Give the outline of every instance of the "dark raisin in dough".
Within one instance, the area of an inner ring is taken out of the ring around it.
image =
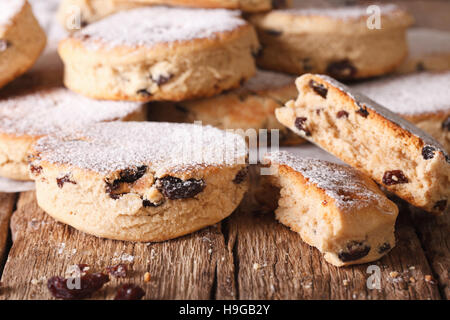
[[[40,166],[31,165],[30,167],[30,171],[35,175],[39,175],[42,171],[44,169]]]
[[[238,184],[242,183],[246,178],[248,174],[248,167],[244,167],[246,168],[241,169],[236,175],[233,181],[233,183]]]
[[[132,183],[138,180],[145,174],[147,170],[147,166],[143,165],[134,169],[126,169],[121,171],[120,174],[120,179],[117,181],[119,182]]]
[[[171,200],[184,199],[192,198],[196,195],[202,192],[206,186],[206,183],[202,180],[190,179],[184,181],[178,178],[170,176],[166,176],[168,177],[161,178],[157,180],[156,185],[157,189],[166,197]]]
[[[387,243],[382,244],[378,249],[378,253],[381,254],[382,254],[390,250],[391,249],[391,245],[390,244],[386,242]]]
[[[369,252],[371,248],[367,243],[359,241],[349,241],[351,242],[347,243],[346,248],[343,249],[339,251],[338,256],[341,261],[346,262],[358,260],[368,255]]]
[[[66,175],[60,178],[57,178],[56,181],[59,188],[63,188],[63,187],[65,183],[78,184],[74,181],[70,180],[70,178],[69,174]]]
[[[338,112],[336,116],[337,116],[338,119],[343,118],[343,117],[348,118],[349,114],[347,111],[342,110]]]
[[[336,61],[330,63],[327,67],[326,72],[333,77],[341,79],[348,79],[352,78],[356,75],[357,71],[357,68],[353,66],[353,64],[347,59],[344,60]]]
[[[384,184],[388,186],[407,183],[409,182],[408,178],[405,176],[401,170],[394,170],[392,171],[387,171],[385,172],[382,180]]]
[[[282,31],[275,30],[269,29],[267,29],[263,31],[265,32],[265,33],[271,36],[277,37],[282,35]]]
[[[295,121],[295,125],[298,130],[305,132],[306,137],[307,136],[311,136],[311,132],[305,127],[305,123],[307,120],[307,118],[305,117],[297,117]]]
[[[172,74],[167,75],[169,76],[160,75],[159,77],[155,78],[152,77],[152,80],[159,86],[165,84],[171,80],[173,76]]]
[[[151,96],[151,92],[150,94],[146,89],[141,89],[137,91],[137,94],[144,97],[149,97]]]
[[[309,81],[309,86],[319,95],[323,98],[326,99],[327,97],[328,90],[324,85],[312,80]]]
[[[358,104],[359,108],[356,112],[358,114],[365,118],[367,118],[369,115],[369,113],[366,106],[364,105],[362,105]]]
[[[436,149],[432,146],[426,145],[428,146],[423,147],[422,151],[422,155],[425,160],[428,160],[434,158],[435,153]]]

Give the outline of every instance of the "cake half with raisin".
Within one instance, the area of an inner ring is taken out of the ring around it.
[[[246,143],[241,136],[210,127],[186,124],[143,122],[111,122],[92,125],[71,133],[48,136],[41,139],[34,145],[30,171],[36,183],[37,200],[40,207],[54,218],[84,232],[106,238],[134,241],[161,241],[178,237],[216,223],[231,214],[241,201],[248,187],[246,176]]]
[[[268,177],[272,184],[280,189],[280,196],[276,212],[276,219],[299,234],[304,241],[322,252],[326,261],[336,266],[343,266],[364,263],[377,260],[390,251],[395,245],[394,229],[398,211],[397,206],[385,196],[376,184],[367,176],[361,172],[346,165],[341,165],[321,160],[297,157],[287,152],[274,152],[265,156],[266,164],[273,168],[273,174]]]
[[[415,206],[432,213],[441,214],[449,211],[450,185],[450,158],[442,146],[430,136],[384,107],[333,79],[327,76],[307,74],[297,79],[296,84],[300,94],[296,101],[289,101],[285,107],[276,110],[277,119],[296,133],[321,147],[354,167],[363,171],[388,190]]]

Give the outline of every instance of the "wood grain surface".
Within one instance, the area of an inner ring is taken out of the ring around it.
[[[6,257],[6,252],[8,243],[7,243],[9,232],[9,228],[10,218],[14,208],[16,198],[16,194],[0,193],[0,273],[3,267],[3,263]]]

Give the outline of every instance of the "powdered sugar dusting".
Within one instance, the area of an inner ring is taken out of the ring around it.
[[[267,154],[265,158],[273,164],[283,165],[287,166],[303,175],[307,179],[309,184],[313,184],[324,191],[327,195],[335,200],[336,206],[342,209],[362,208],[379,204],[381,208],[385,206],[381,205],[387,200],[381,193],[377,193],[368,188],[358,171],[346,165],[341,165],[317,159],[297,157],[290,153],[282,151]]]
[[[19,13],[22,8],[25,4],[25,0],[0,0],[0,26],[3,26],[9,24],[17,13]]]
[[[352,88],[358,91],[383,105],[392,111],[399,114],[410,115],[433,113],[441,111],[445,111],[450,112],[450,72],[440,73],[428,73],[424,72],[411,75],[390,77],[385,79],[376,80],[354,86]]]
[[[303,8],[280,10],[279,11],[290,14],[298,16],[320,16],[340,20],[348,20],[352,19],[354,20],[369,16],[374,12],[368,13],[367,10],[368,6],[344,6],[340,7],[330,6],[329,7],[319,8]],[[384,5],[379,5],[382,14],[384,15],[393,13],[399,10],[399,6],[392,4],[388,4]]]
[[[241,26],[246,24],[245,20],[241,19],[238,11],[233,11],[221,9],[194,9],[182,8],[150,7],[148,8],[142,8],[121,12],[90,25],[75,34],[74,37],[81,39],[93,49],[98,48],[99,42],[108,47],[115,47],[123,45],[134,46],[146,46],[151,47],[160,43],[173,43],[179,41],[185,41],[204,38],[212,38],[221,32],[231,31]]]
[[[122,119],[143,107],[137,103],[93,100],[79,95],[61,87],[43,90],[37,90],[27,94],[21,94],[4,99],[0,99],[0,132],[9,134],[22,135],[44,135],[53,133],[70,128],[76,128],[98,122]]]
[[[432,137],[406,120],[402,118],[385,107],[372,100],[366,96],[350,88],[330,77],[325,75],[316,75],[336,88],[343,92],[354,101],[355,104],[359,106],[364,106],[368,109],[371,109],[383,117],[388,120],[414,135],[423,141],[425,145],[433,146],[437,150],[438,150],[448,159],[450,159],[443,146]]]
[[[242,89],[252,91],[261,91],[280,88],[290,85],[294,86],[296,77],[285,74],[276,72],[262,70],[258,70],[255,76],[246,82],[242,87]]]
[[[423,57],[424,55],[433,54],[440,54],[445,53],[450,55],[450,33],[448,32],[438,30],[422,28],[414,28],[408,30],[407,34],[407,38],[409,47],[409,56],[413,58]]]
[[[48,136],[39,140],[35,147],[36,151],[40,152],[40,158],[51,163],[64,164],[105,174],[132,167],[146,165],[159,176],[169,173],[177,172],[181,173],[206,166],[222,166],[244,164],[247,152],[244,138],[238,135],[211,127],[192,124],[158,123],[154,122],[111,122],[109,123],[95,124],[80,131],[63,136]]]

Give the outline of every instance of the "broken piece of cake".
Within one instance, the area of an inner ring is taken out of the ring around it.
[[[289,101],[285,107],[276,110],[276,117],[283,124],[301,136],[318,145],[350,165],[363,171],[388,190],[417,207],[435,214],[441,214],[449,211],[450,183],[450,158],[442,146],[430,136],[382,106],[331,78],[327,76],[307,74],[295,80],[300,93],[297,101]]]
[[[299,233],[304,241],[322,252],[326,261],[336,266],[344,266],[374,261],[382,257],[394,247],[395,243],[394,231],[398,210],[397,206],[389,200],[372,180],[361,172],[346,165],[341,165],[321,160],[297,157],[287,152],[275,152],[265,155],[265,164],[273,167],[273,173],[268,177],[272,184],[280,188],[280,197],[278,207],[275,212],[277,220]]]

